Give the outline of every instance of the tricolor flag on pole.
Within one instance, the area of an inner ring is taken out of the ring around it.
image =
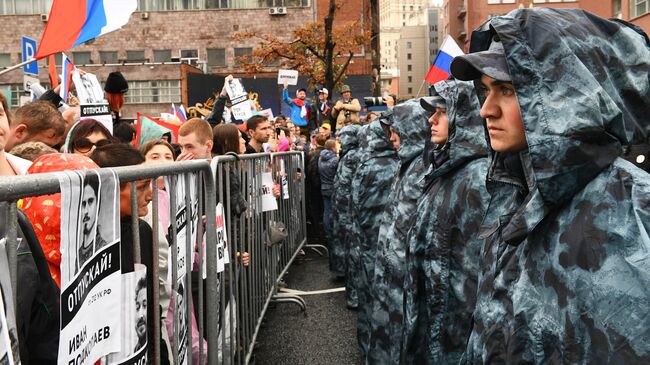
[[[454,57],[465,54],[464,53],[449,34],[445,38],[437,55],[425,78],[430,84],[434,84],[440,81],[445,80],[450,76],[450,65]]]
[[[47,23],[34,59],[40,59],[55,53],[64,51],[102,35],[118,29],[127,23],[131,15],[137,9],[137,0],[54,0],[51,9]]]
[[[178,110],[178,113],[181,118],[181,121],[184,122],[188,121],[187,120],[187,115],[183,105],[181,103]]]
[[[62,98],[64,103],[67,103],[67,98],[69,90],[70,83],[72,82],[72,72],[75,67],[71,60],[62,52],[62,65],[61,82],[59,92],[60,97]]]

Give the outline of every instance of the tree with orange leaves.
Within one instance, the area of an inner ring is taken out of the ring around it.
[[[341,25],[334,26],[334,17],[340,7],[335,0],[330,0],[328,15],[320,22],[308,23],[292,31],[292,39],[288,40],[273,34],[261,34],[257,32],[241,32],[234,34],[233,39],[242,41],[253,39],[258,39],[258,47],[254,49],[251,55],[237,57],[237,60],[248,73],[256,73],[269,71],[278,67],[286,69],[298,70],[299,74],[309,76],[309,83],[312,88],[317,84],[325,86],[329,90],[334,90],[342,85],[346,77],[345,73],[355,53],[359,53],[361,49],[370,39],[370,31],[363,29],[358,21],[351,22]]]

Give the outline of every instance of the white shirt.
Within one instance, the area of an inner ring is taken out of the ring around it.
[[[17,175],[26,175],[29,168],[32,164],[32,161],[27,160],[13,155],[7,152],[5,152],[6,159]]]

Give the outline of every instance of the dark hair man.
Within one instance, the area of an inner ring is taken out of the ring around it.
[[[288,93],[288,85],[286,82],[284,85],[282,97],[283,97],[283,102],[290,106],[291,113],[290,117],[292,122],[296,125],[300,127],[306,128],[308,124],[308,120],[310,119],[310,115],[312,108],[310,104],[306,99],[306,89],[300,88],[296,93],[296,98],[290,100]]]
[[[264,152],[263,144],[268,142],[271,134],[273,131],[270,123],[265,116],[257,115],[248,119],[246,123],[247,133],[249,137],[249,141],[247,146],[246,153],[259,153]]]
[[[29,103],[17,109],[14,115],[11,125],[11,130],[5,147],[5,151],[10,151],[13,147],[26,142],[33,141],[40,141],[51,147],[59,145],[63,142],[64,133],[66,128],[66,122],[61,114],[50,102],[39,100]]]
[[[310,122],[309,129],[312,130],[316,129],[320,127],[325,123],[328,123],[335,126],[335,123],[332,123],[331,116],[333,106],[332,102],[328,100],[329,92],[327,88],[323,87],[317,91],[317,98],[313,106],[313,110],[310,114]],[[335,130],[333,130],[333,134],[335,134]]]
[[[79,270],[88,259],[98,250],[105,246],[108,243],[101,237],[99,225],[97,219],[99,209],[99,181],[96,174],[88,173],[83,182],[81,206],[82,232],[82,239],[81,244],[77,250],[77,263],[75,273]]]
[[[451,64],[452,75],[460,79],[481,81],[482,114],[485,119],[493,157],[486,177],[491,198],[480,235],[486,238],[479,277],[477,301],[465,359],[467,363],[648,363],[650,359],[650,291],[650,243],[647,238],[650,191],[647,173],[621,158],[623,146],[646,140],[649,128],[650,102],[650,48],[647,36],[638,28],[618,20],[607,20],[578,9],[535,8],[515,10],[506,15],[493,18],[473,33],[470,54],[457,57]]]

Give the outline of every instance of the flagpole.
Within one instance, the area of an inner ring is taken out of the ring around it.
[[[32,57],[32,58],[18,64],[8,67],[8,68],[1,71],[0,70],[0,75],[2,75],[9,72],[21,67],[29,63],[36,61],[36,59]]]
[[[421,91],[426,80],[423,80],[421,84],[417,94],[416,97],[416,98],[419,97]]]

